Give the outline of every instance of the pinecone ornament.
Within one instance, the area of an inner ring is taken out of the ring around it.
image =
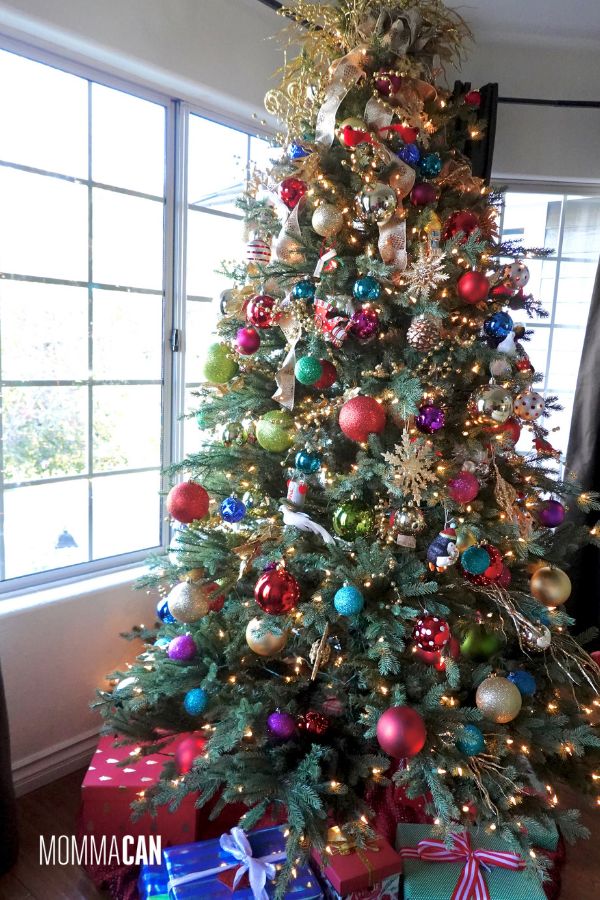
[[[413,318],[407,332],[407,341],[410,346],[419,351],[424,352],[431,350],[441,339],[441,330],[438,320],[433,317],[424,315],[420,315]]]

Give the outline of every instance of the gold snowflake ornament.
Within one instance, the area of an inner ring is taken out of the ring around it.
[[[422,299],[428,299],[432,290],[436,289],[450,277],[443,269],[444,265],[445,255],[442,251],[420,247],[417,259],[404,273],[408,291],[418,296]]]
[[[390,468],[384,480],[391,493],[406,498],[410,496],[416,504],[420,503],[428,486],[436,481],[436,476],[433,470],[434,460],[433,453],[422,438],[412,438],[406,429],[402,435],[401,443],[395,445],[393,452],[386,452],[381,455]]]

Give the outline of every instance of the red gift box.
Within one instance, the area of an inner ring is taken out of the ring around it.
[[[113,737],[102,737],[95,752],[82,784],[82,804],[80,820],[81,833],[120,838],[125,835],[139,836],[162,835],[162,846],[189,843],[197,838],[195,795],[187,795],[175,811],[171,812],[167,805],[158,808],[157,815],[153,817],[148,813],[132,822],[131,805],[141,793],[157,783],[164,764],[174,752],[178,744],[189,735],[183,734],[178,736],[158,753],[146,756],[131,755],[134,745],[115,747]],[[125,761],[127,765],[122,767],[117,764]]]
[[[401,857],[383,837],[378,837],[368,847],[344,852],[335,852],[326,855],[326,865],[322,865],[322,857],[318,850],[313,850],[312,857],[320,869],[322,874],[340,897],[363,897],[368,898],[381,896],[378,886],[395,876],[396,890],[402,866]],[[388,896],[394,895],[388,888]]]

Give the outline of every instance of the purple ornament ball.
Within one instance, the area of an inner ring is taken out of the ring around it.
[[[376,311],[369,307],[362,307],[353,314],[350,321],[350,327],[352,334],[360,340],[367,340],[378,332],[380,326],[379,317]]]
[[[424,182],[414,186],[410,194],[411,203],[415,206],[423,206],[430,205],[436,202],[437,198],[437,189],[431,184]]]
[[[288,740],[292,737],[296,730],[296,722],[293,716],[287,712],[275,711],[268,716],[267,723],[267,727],[271,735],[276,738],[282,740]]]
[[[238,330],[236,337],[236,348],[241,355],[251,355],[259,349],[261,341],[260,335],[256,329],[252,327],[243,327]]]
[[[186,634],[173,638],[170,642],[167,649],[168,658],[179,661],[188,661],[194,658],[197,649],[194,641],[190,634]]]
[[[564,520],[565,516],[565,508],[559,501],[553,500],[545,500],[540,506],[537,511],[537,517],[541,525],[545,527],[552,528],[558,527]]]
[[[433,434],[443,428],[445,421],[445,412],[440,408],[430,404],[425,404],[420,407],[415,422],[417,429],[423,433],[428,434]]]

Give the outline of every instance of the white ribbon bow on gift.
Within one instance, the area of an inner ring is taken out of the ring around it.
[[[192,883],[202,878],[206,878],[238,866],[232,886],[236,887],[243,876],[247,871],[254,900],[269,900],[265,887],[267,880],[272,880],[277,872],[274,863],[286,860],[285,850],[274,852],[263,857],[254,858],[252,848],[244,831],[239,827],[234,827],[229,834],[223,834],[220,838],[220,845],[223,850],[232,856],[236,861],[229,864],[225,863],[207,870],[174,877],[169,880],[169,889],[186,884]]]

